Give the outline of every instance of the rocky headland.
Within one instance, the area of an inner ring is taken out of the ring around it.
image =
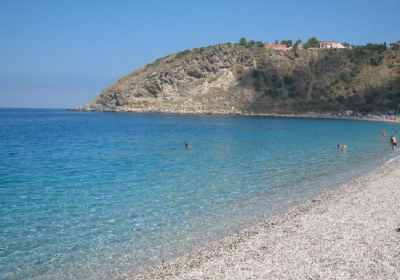
[[[230,43],[184,51],[161,58],[127,75],[105,90],[87,105],[74,108],[74,110],[97,111],[181,113],[236,114],[279,114],[299,114],[312,111],[317,113],[338,112],[349,109],[359,112],[396,112],[400,103],[400,51],[368,49],[367,47],[355,47],[351,50],[345,49],[313,50],[295,48],[283,51],[254,46],[250,47]]]

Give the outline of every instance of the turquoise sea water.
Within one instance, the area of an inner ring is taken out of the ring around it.
[[[398,151],[392,152],[387,140],[380,137],[380,129],[386,129],[389,135],[396,134],[400,127],[389,123],[335,120],[247,117],[225,117],[68,112],[63,110],[15,109],[0,109],[0,279],[22,279],[37,278],[60,279],[100,279],[121,278],[142,266],[166,259],[194,246],[199,246],[297,204],[339,184],[366,172],[398,155]],[[348,151],[344,153],[337,150],[338,143],[348,145]],[[191,147],[184,147],[187,141]]]

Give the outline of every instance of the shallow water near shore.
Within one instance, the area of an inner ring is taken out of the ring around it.
[[[199,246],[293,206],[337,185],[365,173],[399,155],[398,151],[392,153],[388,138],[381,139],[380,130],[386,129],[389,136],[400,131],[399,124],[357,121],[282,118],[129,114],[69,112],[62,110],[16,109],[0,109],[0,270],[2,279],[40,278],[79,279],[119,278],[136,270],[142,266],[164,260],[194,246]],[[346,144],[349,150],[344,153],[337,149],[337,144]]]

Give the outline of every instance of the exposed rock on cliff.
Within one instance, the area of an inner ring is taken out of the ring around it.
[[[350,108],[362,111],[395,110],[400,102],[400,51],[372,51],[361,47],[350,50],[298,50],[280,51],[256,47],[248,48],[233,44],[225,44],[185,51],[162,58],[122,78],[105,90],[88,105],[76,108],[77,110],[102,111],[126,111],[183,113],[187,112],[234,114],[261,113],[291,113],[309,111],[337,111]]]

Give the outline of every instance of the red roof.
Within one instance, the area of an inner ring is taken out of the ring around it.
[[[269,43],[265,44],[265,47],[268,48],[286,48],[288,47],[284,44],[272,44]]]

